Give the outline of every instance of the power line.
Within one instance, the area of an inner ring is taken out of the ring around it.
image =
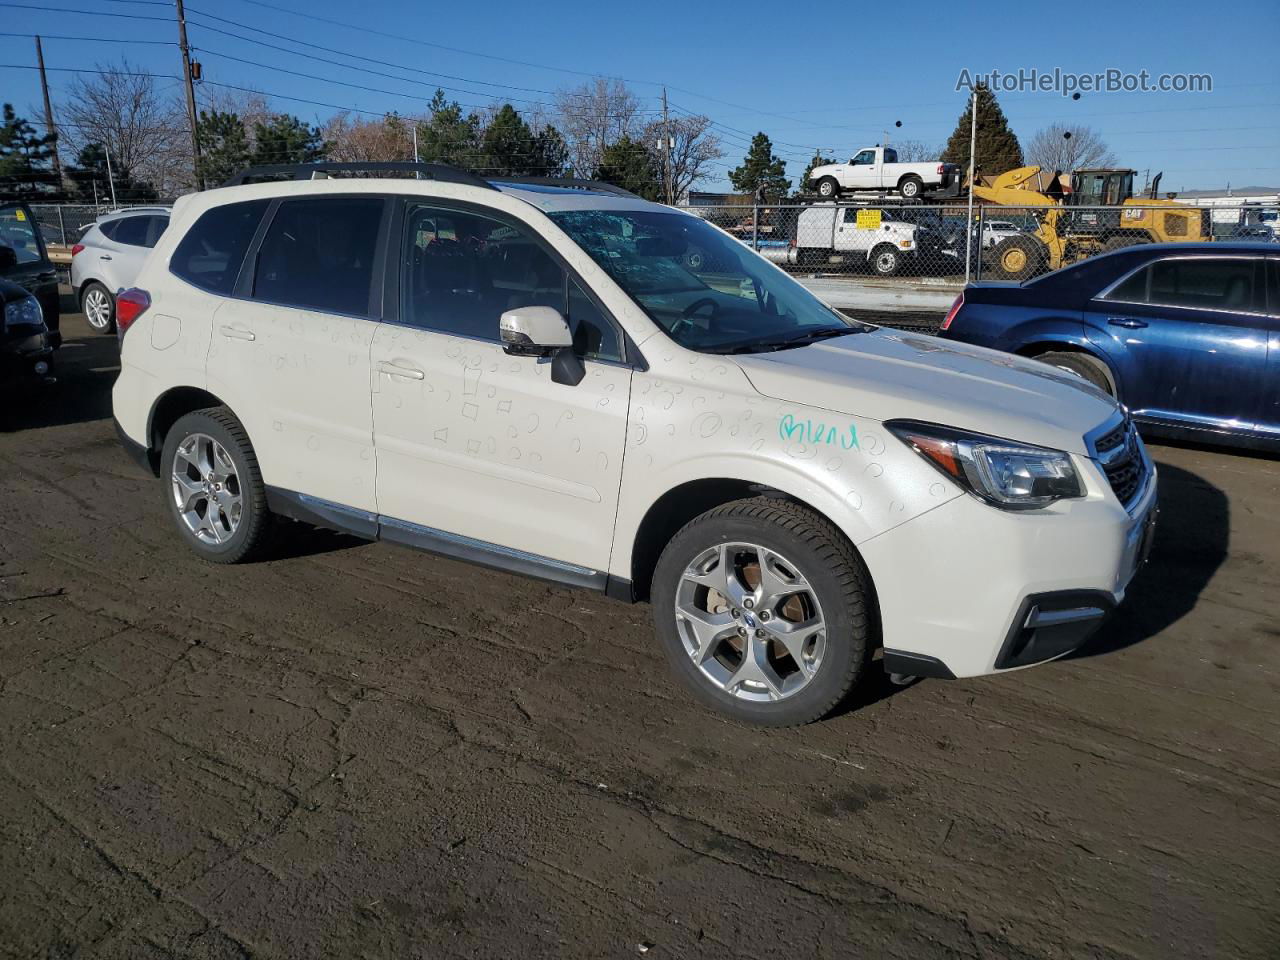
[[[137,39],[133,38],[113,38],[74,36],[44,33],[38,34],[0,31],[1,37],[32,38],[39,36],[46,40],[60,40],[86,42],[119,43],[124,44],[177,45],[175,41]]]
[[[54,12],[127,19],[143,20],[173,23],[172,18],[141,14],[118,13],[103,11],[53,7],[42,5],[7,2],[0,2],[0,7],[37,10],[43,12]]]

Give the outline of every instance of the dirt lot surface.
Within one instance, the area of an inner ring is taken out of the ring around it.
[[[1153,555],[1124,609],[1083,656],[1008,676],[892,688],[878,675],[839,717],[801,729],[759,732],[705,714],[674,687],[649,628],[649,609],[300,527],[272,561],[232,569],[201,564],[183,547],[162,510],[160,483],[138,472],[117,446],[109,416],[116,347],[71,317],[58,386],[2,403],[0,408],[0,878],[0,955],[19,957],[686,957],[1277,958],[1280,946],[1280,460],[1158,445],[1163,518]]]

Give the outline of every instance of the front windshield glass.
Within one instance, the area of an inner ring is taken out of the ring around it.
[[[0,210],[0,269],[37,262],[41,259],[33,222],[22,207],[7,207]]]
[[[781,349],[873,328],[847,319],[824,305],[797,282],[769,265],[744,244],[695,217],[675,212],[585,210],[553,213],[550,217],[607,272],[665,332],[687,349],[716,353]]]

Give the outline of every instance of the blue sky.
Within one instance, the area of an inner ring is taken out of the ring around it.
[[[796,178],[816,146],[846,157],[855,148],[892,137],[942,143],[953,129],[966,95],[954,89],[960,69],[1092,73],[1107,70],[1211,74],[1212,93],[1085,93],[1078,102],[1050,92],[1005,92],[998,97],[1022,141],[1049,122],[1093,126],[1126,166],[1165,173],[1163,190],[1280,184],[1280,64],[1274,48],[1280,29],[1278,0],[1231,0],[1215,4],[1175,0],[1154,6],[1118,3],[1030,4],[1019,9],[918,1],[892,9],[876,21],[856,19],[857,4],[811,4],[800,7],[754,0],[577,5],[574,14],[547,11],[554,5],[499,2],[463,4],[397,0],[188,0],[189,34],[208,81],[251,87],[279,97],[274,106],[315,122],[333,110],[282,98],[291,97],[375,112],[419,112],[437,82],[464,105],[511,98],[517,109],[552,99],[546,92],[581,82],[593,74],[622,77],[654,111],[663,82],[677,112],[705,113],[715,121],[726,152],[711,188],[739,161],[751,134],[764,129]],[[0,33],[43,34],[47,66],[83,68],[125,57],[144,70],[176,76],[180,69],[177,47],[156,41],[174,41],[173,4],[164,0],[22,0],[23,5],[0,3]],[[413,68],[416,72],[352,61],[393,78],[308,60],[306,49],[249,28]],[[40,99],[35,71],[2,67],[0,98],[38,119]],[[0,64],[34,65],[34,43],[28,36],[0,36]],[[73,75],[55,69],[49,74],[55,106]],[[226,31],[299,51],[297,56],[226,35]],[[394,92],[380,93],[339,85],[337,80]],[[272,68],[315,74],[325,80],[304,79]]]

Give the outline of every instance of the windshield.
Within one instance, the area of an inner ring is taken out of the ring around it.
[[[655,211],[586,211],[553,212],[552,219],[645,310],[649,317],[682,346],[694,350],[717,353],[780,349],[873,328],[847,319],[821,303],[800,284],[774,268],[741,243],[693,216]]]
[[[40,262],[41,256],[33,223],[24,209],[20,207],[0,207],[0,270],[19,265]]]

